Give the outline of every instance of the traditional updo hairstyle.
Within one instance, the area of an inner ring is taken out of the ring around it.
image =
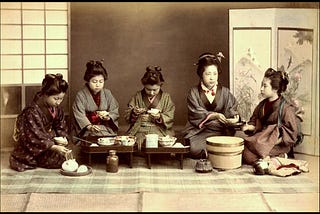
[[[151,84],[149,85],[154,85],[156,84],[161,86],[162,85],[164,81],[161,71],[162,70],[160,66],[147,66],[146,69],[146,71],[144,75],[141,80],[142,84],[144,85]]]
[[[49,96],[50,96],[62,93],[66,93],[66,92],[68,88],[68,83],[63,79],[63,75],[59,73],[55,74],[46,74],[45,77],[42,82],[41,94],[43,94]]]
[[[198,62],[194,64],[197,65],[197,73],[200,78],[202,78],[203,73],[206,67],[212,65],[218,66],[217,67],[219,75],[222,71],[221,64],[221,58],[224,58],[223,54],[220,51],[219,53],[215,55],[209,52],[207,52],[202,54],[201,54],[198,59]]]
[[[91,78],[96,76],[101,75],[105,78],[103,79],[106,80],[108,79],[108,75],[106,70],[103,66],[103,60],[99,61],[98,61],[91,60],[86,63],[86,71],[84,76],[84,80],[87,82],[89,82]]]
[[[271,68],[268,68],[265,73],[264,76],[266,78],[270,79],[270,84],[272,88],[272,89],[277,90],[278,95],[280,96],[281,94],[282,93],[286,91],[288,83],[289,83],[289,78],[287,72],[283,71],[277,71]]]

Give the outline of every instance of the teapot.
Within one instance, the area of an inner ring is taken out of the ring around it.
[[[62,165],[62,169],[65,171],[72,172],[76,171],[78,168],[78,164],[75,159],[71,159],[64,161]]]
[[[214,169],[213,168],[211,163],[207,158],[208,155],[206,150],[202,150],[201,155],[201,159],[200,159],[196,162],[195,169],[196,172],[205,173],[210,172]],[[205,156],[205,158],[203,158],[203,153]]]
[[[72,154],[72,150],[68,150],[70,151],[65,154],[66,162],[65,160],[62,164],[62,168],[64,171],[73,172],[77,170],[79,166],[79,165],[75,159],[74,159]]]

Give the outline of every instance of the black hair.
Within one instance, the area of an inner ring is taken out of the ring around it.
[[[161,70],[162,70],[160,66],[147,66],[146,69],[146,71],[144,75],[141,80],[141,81],[143,85],[147,85],[148,84],[153,85],[157,84],[158,85],[162,85],[164,81],[164,79],[162,75]]]
[[[86,69],[84,77],[84,80],[87,82],[89,82],[91,78],[95,76],[102,75],[105,81],[106,79],[107,81],[108,77],[107,71],[103,65],[103,60],[99,61],[98,61],[91,60],[86,63]]]
[[[287,88],[287,86],[289,82],[289,78],[287,72],[279,70],[280,71],[275,70],[271,68],[268,68],[265,72],[264,77],[270,79],[270,84],[272,88],[272,89],[277,90],[278,95],[280,96],[282,92],[285,92]]]
[[[63,75],[59,73],[55,74],[46,74],[44,80],[43,78],[42,84],[41,93],[46,95],[50,96],[62,93],[66,93],[66,92],[68,88],[68,83],[63,79]]]
[[[213,65],[217,66],[218,72],[219,73],[223,72],[222,71],[221,65],[221,61],[220,61],[222,57],[224,58],[222,54],[222,53],[215,55],[210,52],[205,52],[199,56],[198,61],[195,65],[197,65],[197,73],[200,78],[202,78],[202,75],[204,71],[207,66]],[[222,55],[219,55],[220,54]]]

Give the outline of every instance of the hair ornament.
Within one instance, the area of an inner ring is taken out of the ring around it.
[[[199,57],[198,61],[202,59],[202,58],[209,57],[216,58],[216,56],[212,54],[206,54],[202,55],[201,57]]]
[[[95,66],[100,65],[101,67],[104,61],[104,59],[100,59],[102,60],[95,60],[97,61],[93,60],[89,60],[87,63],[87,65]]]
[[[160,66],[155,66],[155,70],[157,71],[161,71],[162,70]]]
[[[60,73],[56,73],[56,75],[55,75],[57,79],[63,79],[63,75]]]
[[[224,58],[225,60],[225,57],[222,52],[218,52],[218,54],[216,56],[221,63],[221,59]]]
[[[279,71],[281,72],[281,76],[284,81],[285,79],[288,80],[289,78],[288,72],[284,71]]]
[[[47,74],[46,73],[45,78],[48,78],[57,79],[55,78],[59,79],[63,79],[63,75],[61,73],[57,73],[55,74]]]

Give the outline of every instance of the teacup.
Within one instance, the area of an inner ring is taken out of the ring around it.
[[[102,119],[107,118],[105,117],[109,116],[109,112],[108,111],[104,111],[98,110],[100,111],[96,111],[98,116]]]
[[[150,113],[148,114],[157,114],[161,111],[160,110],[155,108],[152,108],[146,112]]]

